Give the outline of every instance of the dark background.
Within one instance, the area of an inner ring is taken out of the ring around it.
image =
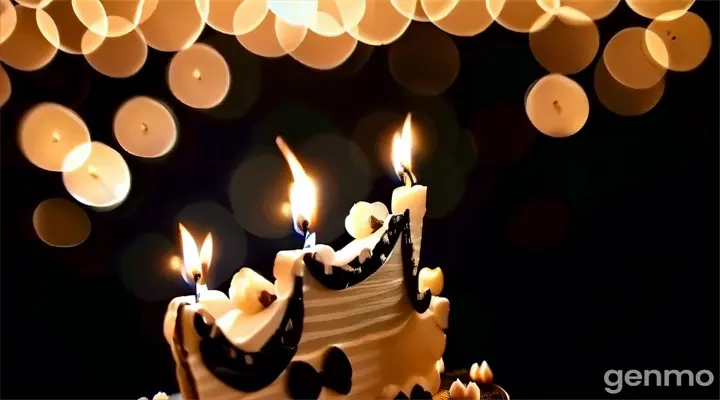
[[[592,89],[592,66],[575,77],[591,98],[591,117],[582,131],[569,139],[553,139],[537,133],[524,116],[523,95],[530,84],[544,73],[531,56],[526,37],[495,26],[475,38],[454,39],[461,54],[461,72],[444,97],[454,110],[437,112],[435,100],[410,96],[392,79],[387,66],[387,48],[375,48],[363,68],[355,74],[350,65],[333,72],[312,71],[288,58],[269,60],[245,54],[262,73],[243,75],[259,85],[259,97],[241,119],[222,119],[188,108],[173,98],[163,78],[170,55],[151,50],[146,66],[133,78],[115,81],[92,70],[83,59],[60,53],[45,69],[28,74],[8,69],[14,86],[11,100],[2,110],[2,398],[130,398],[177,391],[170,349],[162,337],[162,319],[168,300],[145,301],[130,291],[122,271],[128,265],[123,250],[141,234],[156,233],[177,245],[177,215],[189,204],[208,200],[230,208],[227,189],[232,172],[258,139],[255,126],[289,104],[320,111],[335,126],[333,133],[350,137],[360,119],[373,111],[417,112],[435,124],[438,136],[469,133],[474,147],[460,143],[441,157],[470,157],[472,169],[446,187],[429,183],[429,209],[464,182],[461,199],[442,218],[425,218],[422,264],[442,266],[446,279],[444,295],[453,302],[445,361],[447,368],[466,368],[473,362],[488,360],[498,382],[515,398],[608,398],[602,376],[607,369],[710,369],[716,376],[712,387],[625,387],[619,398],[718,398],[718,56],[716,43],[704,64],[688,74],[669,74],[664,98],[649,114],[634,118],[619,117],[603,109]],[[134,177],[130,198],[119,208],[104,214],[88,210],[94,228],[88,241],[73,249],[53,249],[36,238],[31,221],[36,204],[52,196],[69,198],[58,175],[31,166],[18,149],[15,134],[21,113],[40,101],[54,101],[75,109],[86,121],[94,138],[121,150]],[[160,161],[144,161],[125,154],[112,136],[112,114],[126,98],[143,94],[163,100],[174,110],[182,130],[174,152]],[[300,244],[296,236],[273,240],[247,235],[244,262],[267,274],[276,251]],[[647,23],[623,5],[599,24],[602,47],[620,28]],[[301,113],[283,132],[294,149],[309,134],[319,125]],[[376,178],[365,200],[388,202],[397,181],[384,174]],[[703,17],[717,37],[718,3],[699,0],[692,9]],[[418,179],[443,160],[440,156],[419,164]],[[350,240],[344,235],[333,243],[336,247]],[[217,35],[208,28],[201,40]],[[261,132],[268,141],[278,132]],[[245,53],[238,43],[231,52]]]

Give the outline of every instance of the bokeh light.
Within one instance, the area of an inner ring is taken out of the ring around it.
[[[243,0],[236,9],[232,16],[232,34],[237,35],[242,35],[251,32],[256,29],[265,18],[269,11],[267,7],[267,0]],[[225,2],[228,4],[222,7],[230,6],[234,2]],[[211,3],[211,13],[213,12],[212,8],[213,6]],[[224,0],[216,0],[220,2]],[[222,32],[219,28],[218,30]]]
[[[323,36],[330,37],[340,36],[349,30],[357,26],[362,19],[366,11],[367,4],[366,0],[345,0],[341,1],[335,0],[319,0],[317,15],[313,22],[309,27],[313,32]]]
[[[31,163],[40,168],[50,171],[60,172],[66,170],[74,170],[80,167],[90,155],[89,149],[86,145],[90,145],[90,134],[86,125],[82,118],[73,111],[61,105],[53,103],[41,103],[28,110],[21,120],[18,132],[18,137],[20,149]],[[68,161],[67,157],[74,151],[74,158]]]
[[[174,96],[183,103],[193,108],[206,109],[214,107],[221,103],[229,91],[231,78],[229,68],[222,55],[209,45],[198,43],[176,54],[171,61],[168,70],[168,84]]]
[[[583,88],[573,80],[560,74],[549,74],[539,80],[530,88],[525,101],[525,107],[528,118],[539,131],[551,137],[568,137],[580,131],[587,121],[589,114],[589,100]]]
[[[10,35],[0,45],[0,60],[13,68],[24,71],[32,71],[40,69],[50,63],[57,52],[60,43],[50,43],[39,28],[36,18],[36,12],[44,16],[48,15],[42,10],[37,10],[19,5],[15,6],[16,24]],[[58,38],[57,28],[49,17],[41,17],[45,22],[44,30],[48,36]]]
[[[267,11],[267,0],[209,0],[209,12],[207,18],[207,25],[219,32],[232,35],[246,32],[257,26],[247,14],[254,17],[258,25]],[[239,16],[238,29],[236,30],[234,21],[236,14]]]
[[[120,205],[128,196],[131,186],[131,178],[128,166],[120,153],[108,146],[100,142],[94,141],[88,144],[81,145],[72,150],[66,160],[65,164],[78,165],[77,159],[82,159],[89,150],[90,155],[80,167],[71,171],[63,170],[63,182],[66,189],[75,199],[81,203],[92,207],[99,211],[107,211]]]
[[[115,115],[113,122],[113,129],[115,137],[122,148],[129,153],[136,156],[146,158],[155,158],[164,156],[171,151],[177,141],[177,125],[174,116],[166,105],[152,98],[143,96],[137,96],[128,100],[120,106]]]
[[[678,11],[683,12],[689,10],[691,6],[695,3],[695,0],[626,0],[627,5],[638,14],[646,18],[655,19],[664,14],[668,17],[678,17],[682,14],[665,14],[672,11]]]
[[[213,47],[227,62],[231,76],[228,92],[223,101],[214,108],[203,110],[206,114],[222,119],[233,119],[242,117],[254,105],[261,93],[261,75],[260,60],[240,46],[233,36],[219,34],[208,39],[205,43]]]
[[[348,33],[360,41],[367,44],[377,46],[389,44],[395,41],[406,31],[412,20],[399,12],[393,5],[390,0],[367,1],[365,13],[359,23],[354,27],[348,30]]]
[[[263,57],[272,58],[283,56],[287,53],[278,37],[278,25],[286,29],[281,29],[282,38],[282,42],[286,44],[291,43],[300,43],[304,37],[307,28],[303,27],[293,27],[282,21],[278,22],[275,14],[268,12],[262,21],[256,28],[249,32],[235,35],[237,39],[243,47],[252,53]]]
[[[698,15],[692,12],[682,12],[680,16],[675,15],[681,12],[674,11],[660,15],[650,24],[646,32],[646,44],[651,57],[662,66],[672,71],[687,72],[697,68],[706,58],[710,50],[712,39],[711,31],[704,20]],[[662,41],[662,46],[657,45],[657,37]],[[667,51],[667,57],[664,56]]]
[[[41,9],[48,5],[52,0],[16,0],[17,3],[22,6],[27,8],[34,9]]]
[[[7,73],[0,63],[0,108],[7,103],[11,95],[12,91],[11,82],[9,77]]]
[[[122,252],[119,259],[119,274],[125,286],[132,294],[145,301],[166,301],[174,297],[182,295],[188,295],[192,294],[192,288],[184,282],[179,271],[174,270],[170,265],[171,257],[176,254],[181,254],[181,250],[165,237],[158,234],[142,234],[133,240]]]
[[[647,89],[655,85],[664,77],[666,70],[663,66],[668,64],[668,54],[660,37],[655,33],[639,27],[631,27],[616,33],[607,44],[603,52],[605,66],[614,79],[626,86],[635,89]],[[653,48],[653,56],[650,55],[649,48]]]
[[[69,200],[60,198],[56,198],[46,200],[39,204],[34,211],[32,219],[34,229],[38,237],[45,243],[54,247],[72,247],[77,246],[84,242],[89,236],[91,228],[90,220],[85,212],[75,203]]]
[[[407,18],[410,19],[421,22],[425,22],[429,21],[428,16],[425,14],[421,4],[421,0],[391,0],[392,4],[398,12]]]
[[[391,45],[388,56],[390,71],[396,81],[413,93],[425,95],[437,95],[445,91],[453,83],[459,72],[460,66],[460,59],[458,50],[452,40],[448,35],[428,24],[414,24],[400,39]]]
[[[99,72],[107,76],[115,78],[126,78],[134,75],[142,68],[146,61],[149,52],[142,33],[136,29],[122,36],[114,37],[103,37],[88,28],[82,39],[82,52],[90,65]],[[112,16],[108,18],[109,26],[113,25],[113,21],[122,20],[120,16]]]
[[[208,233],[212,233],[213,245],[213,257],[208,274],[208,288],[216,288],[228,280],[242,267],[247,255],[247,236],[245,232],[225,207],[213,202],[199,202],[186,207],[176,216],[176,222],[181,223],[195,236],[198,241]]]
[[[137,28],[139,24],[150,18],[157,8],[159,0],[100,0],[104,14],[108,16],[109,22],[108,36],[113,37],[118,37],[129,33]],[[89,0],[73,0],[73,8],[86,7],[81,3],[87,3]],[[97,22],[85,26],[100,34],[101,33],[93,29]],[[120,18],[112,18],[113,16]]]
[[[638,116],[646,113],[656,106],[662,97],[665,89],[665,79],[663,78],[653,86],[647,89],[632,89],[616,81],[613,77],[607,70],[604,62],[601,58],[596,64],[594,76],[594,84],[595,92],[599,100],[606,108],[612,112],[622,116]]]
[[[344,63],[351,55],[355,49],[358,42],[355,38],[346,33],[338,36],[331,37],[323,36],[311,31],[307,31],[301,43],[294,50],[288,53],[296,60],[309,67],[321,70],[329,70],[337,67]]]
[[[537,23],[543,25],[542,29],[533,30],[529,35],[530,48],[534,57],[543,68],[550,72],[568,75],[578,73],[590,65],[598,52],[600,40],[598,29],[592,19],[580,12],[570,8],[563,7],[554,14],[544,14]]]
[[[277,18],[282,20],[290,25],[307,28],[314,22],[318,8],[318,0],[267,0],[268,9],[275,14]]]
[[[159,51],[174,52],[188,48],[196,41],[202,32],[208,17],[209,9],[209,0],[157,0],[157,6],[148,19],[139,25],[148,46]]]
[[[448,16],[458,4],[460,0],[420,0],[420,3],[422,10],[429,21],[437,21],[442,19]]]
[[[73,4],[69,1],[66,0],[62,1],[52,1],[42,10],[46,13],[37,13],[36,18],[38,26],[45,37],[50,43],[57,43],[61,51],[71,54],[82,54],[83,50],[87,53],[94,51],[102,42],[103,37],[95,42],[95,48],[89,48],[83,49],[82,40],[87,28],[78,17],[73,9]],[[94,25],[99,32],[107,34],[107,24],[103,18],[101,22],[96,22]],[[98,0],[85,0],[81,3],[83,7],[92,7],[92,3],[100,4]],[[45,17],[50,18],[50,21],[46,21]]]
[[[485,1],[470,0],[459,0],[455,6],[448,15],[441,19],[431,21],[439,28],[452,35],[469,37],[474,36],[484,31],[493,23],[494,19],[490,14]]]
[[[486,0],[485,2],[489,13],[498,24],[511,31],[521,33],[528,33],[534,30],[541,29],[542,25],[535,24],[546,12],[540,6],[536,0],[531,1],[523,0]]]
[[[275,36],[278,42],[278,43],[285,53],[289,53],[295,51],[303,42],[308,32],[308,28],[300,25],[293,25],[282,19],[275,17]]]
[[[286,164],[279,153],[257,153],[246,157],[233,174],[229,186],[229,195],[234,217],[244,229],[256,236],[264,238],[279,238],[287,236],[292,233],[291,217],[282,213],[283,205],[287,203],[289,194],[290,173],[286,169]]]
[[[13,4],[10,0],[0,0],[0,44],[1,44],[10,37],[16,26],[17,22],[17,14],[15,8]]]
[[[547,12],[555,14],[564,8],[574,9],[595,21],[605,18],[609,15],[616,9],[620,2],[620,0],[537,0],[538,5]]]

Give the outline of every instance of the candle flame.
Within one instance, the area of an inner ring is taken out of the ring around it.
[[[181,236],[181,241],[183,252],[182,268],[181,270],[183,278],[186,282],[191,283],[195,281],[195,277],[199,276],[198,282],[204,284],[208,273],[208,269],[212,259],[213,246],[211,233],[208,233],[199,251],[194,239],[187,229],[180,223],[179,228]]]
[[[405,175],[412,174],[411,168],[412,160],[412,135],[411,114],[408,114],[404,123],[401,133],[396,133],[393,139],[392,150],[392,160],[393,166],[398,176],[408,184],[415,177],[407,176]]]
[[[295,228],[298,233],[304,234],[303,223],[307,223],[308,227],[314,219],[317,201],[317,192],[313,181],[308,177],[299,161],[281,137],[276,137],[276,144],[286,160],[292,172],[294,182],[290,185],[290,210],[292,215]]]

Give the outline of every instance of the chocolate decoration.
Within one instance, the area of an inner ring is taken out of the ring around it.
[[[432,294],[429,289],[422,293],[418,293],[419,283],[419,268],[413,258],[414,249],[411,237],[409,221],[409,211],[407,208],[403,215],[406,221],[403,231],[401,246],[404,279],[403,279],[408,298],[416,312],[423,313],[429,308]],[[393,220],[399,217],[393,216]]]
[[[344,352],[339,347],[332,347],[326,352],[322,366],[322,371],[318,372],[309,364],[304,362],[293,362],[289,368],[287,385],[288,391],[292,399],[301,400],[317,399],[321,393],[323,386],[339,394],[346,395],[350,393],[352,385],[352,367],[350,362]]]
[[[187,360],[188,353],[184,346],[183,321],[182,319],[184,308],[189,303],[183,303],[178,306],[173,336],[173,345],[177,359],[176,372],[180,377],[179,381],[180,385],[180,389],[184,397],[190,399],[198,399],[198,394],[196,384]]]
[[[402,214],[393,215],[390,220],[388,228],[371,252],[369,259],[363,252],[345,266],[332,266],[332,274],[326,274],[324,265],[316,259],[315,253],[305,253],[303,260],[308,270],[315,279],[326,288],[333,290],[342,290],[355,285],[367,279],[383,266],[393,250],[398,239],[402,236],[401,246],[404,282],[409,301],[418,313],[422,313],[429,308],[431,297],[429,289],[424,293],[418,293],[419,269],[412,258],[413,252],[413,246],[410,233],[409,216],[409,209]]]
[[[267,290],[263,290],[260,295],[259,301],[265,308],[269,307],[276,299],[277,301],[277,296],[274,294],[270,294]]]
[[[397,400],[432,400],[433,396],[430,392],[426,391],[421,385],[416,384],[413,388],[409,396],[402,392],[399,392],[394,399]]]
[[[369,223],[373,233],[374,233],[378,230],[383,227],[384,223],[383,221],[379,219],[372,215],[369,218]]]
[[[411,392],[410,399],[415,400],[431,400],[433,396],[430,392],[426,391],[423,387],[417,384],[413,387],[413,388]]]
[[[194,321],[194,327],[200,339],[199,347],[203,362],[208,370],[218,379],[227,385],[241,392],[254,392],[266,387],[275,381],[286,368],[296,353],[302,333],[304,313],[303,292],[303,277],[295,277],[293,292],[288,302],[286,310],[279,327],[258,352],[246,352],[236,347],[214,323],[213,317],[202,309],[195,314]]]

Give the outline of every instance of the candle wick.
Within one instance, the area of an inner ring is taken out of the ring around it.
[[[558,100],[554,100],[552,104],[553,104],[553,106],[556,111],[556,112],[561,113],[562,111],[562,109],[560,105]]]
[[[304,237],[307,237],[309,229],[309,222],[305,219],[304,218],[301,224],[301,227],[303,234]]]
[[[52,139],[51,139],[53,143],[58,143],[60,140],[60,134],[57,132],[53,132],[52,135]]]
[[[141,129],[144,135],[145,134],[148,132],[148,128],[146,124],[142,123],[141,124]]]
[[[402,179],[406,185],[406,186],[410,187],[415,185],[416,181],[414,176],[410,170],[405,166],[403,166],[402,169]]]
[[[195,296],[196,302],[199,302],[199,295],[198,286],[201,275],[200,273],[194,273],[194,278],[195,292]]]

